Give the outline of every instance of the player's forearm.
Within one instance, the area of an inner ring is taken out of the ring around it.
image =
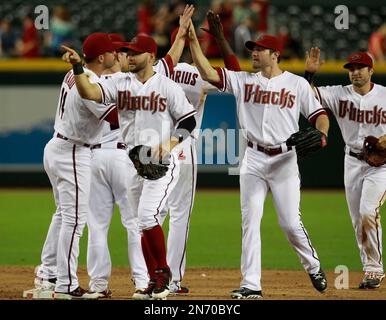
[[[196,37],[195,39],[190,41],[190,46],[192,57],[192,58],[198,69],[202,78],[206,81],[211,82],[218,82],[221,80],[215,69],[211,66],[209,62],[203,53]]]
[[[327,136],[328,136],[329,126],[329,119],[327,115],[323,114],[316,119],[315,128],[316,126],[316,130],[317,129],[323,133]]]
[[[168,52],[168,56],[169,54],[172,59],[174,67],[179,61],[183,51],[185,44],[185,37],[181,35],[181,33],[179,30],[178,32],[175,39],[175,40],[170,49]]]

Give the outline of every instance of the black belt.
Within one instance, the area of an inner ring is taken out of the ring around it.
[[[358,159],[359,160],[364,160],[364,156],[363,153],[355,153],[351,151],[349,151],[349,155]]]
[[[269,148],[256,144],[256,147],[254,147],[254,144],[250,141],[247,142],[248,147],[254,148],[261,152],[262,152],[270,156],[272,156],[280,154],[286,152],[284,151],[283,151],[281,146],[276,148]],[[288,151],[292,150],[292,146],[288,146],[287,148],[287,152]]]
[[[68,138],[64,136],[59,133],[57,133],[56,137],[62,139],[66,141],[70,141],[70,142],[72,141]],[[83,146],[89,148],[90,146],[90,144],[83,144]]]
[[[125,143],[118,142],[116,146],[118,148],[116,149],[121,149],[126,150],[127,147]],[[90,148],[93,149],[98,149],[102,147],[102,144],[97,144],[95,145],[94,145]]]

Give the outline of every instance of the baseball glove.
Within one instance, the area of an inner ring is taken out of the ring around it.
[[[303,158],[310,154],[311,154],[324,147],[327,145],[327,138],[325,134],[318,130],[311,127],[300,130],[289,137],[286,141],[287,146],[293,146],[296,148],[296,152],[299,158]]]
[[[129,151],[129,156],[135,167],[137,171],[138,175],[146,179],[152,180],[156,180],[161,178],[166,175],[168,168],[168,163],[162,162],[164,163],[156,163],[152,162],[151,155],[151,148],[147,146],[142,145],[138,145]]]
[[[364,159],[370,166],[377,167],[384,165],[386,162],[386,147],[383,146],[382,141],[380,143],[379,139],[373,136],[367,136],[364,141],[363,148],[363,153]]]

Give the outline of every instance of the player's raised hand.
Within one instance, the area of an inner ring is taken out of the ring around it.
[[[224,37],[223,28],[219,15],[214,13],[212,10],[209,10],[206,16],[208,21],[209,29],[201,27],[200,29],[206,32],[207,32],[213,36],[218,39],[222,37]]]
[[[189,27],[191,18],[193,14],[195,9],[193,5],[186,5],[182,14],[179,19],[179,32],[183,33],[182,34],[182,36],[185,36]]]
[[[75,64],[81,62],[81,58],[80,57],[76,51],[70,48],[63,45],[61,47],[65,50],[67,51],[62,55],[62,60],[68,63]]]
[[[188,32],[188,39],[191,41],[193,41],[197,39],[197,37],[194,26],[192,21],[190,19],[190,22]]]
[[[306,58],[305,65],[305,69],[307,72],[314,73],[318,71],[321,65],[325,62],[324,60],[320,60],[320,49],[317,47],[312,47],[310,50],[310,52],[306,51]]]

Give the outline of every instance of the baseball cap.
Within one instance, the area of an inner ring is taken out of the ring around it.
[[[349,55],[347,61],[348,61],[343,67],[347,69],[353,64],[358,64],[370,67],[372,68],[373,66],[373,61],[371,57],[368,53],[364,52],[357,52]]]
[[[147,52],[156,54],[157,52],[157,45],[155,41],[152,37],[145,35],[138,35],[135,37],[129,42],[124,43],[123,47],[124,47],[136,52],[143,53]]]
[[[105,53],[106,52],[113,52],[115,51],[115,47],[113,43],[110,39],[108,35],[109,34],[101,33],[93,33],[86,38],[83,43],[83,55],[87,58],[91,58],[89,59],[95,58],[100,55]]]
[[[108,35],[108,36],[112,42],[124,42],[125,40],[123,36],[121,34],[117,33],[111,33],[109,34]]]
[[[245,43],[245,47],[249,50],[253,51],[253,50],[255,46],[259,46],[265,48],[270,49],[281,52],[282,49],[282,45],[280,40],[276,37],[271,35],[263,34],[255,41],[248,41]]]
[[[115,48],[115,51],[123,51],[120,49],[123,49],[127,43],[122,35],[117,33],[110,33],[112,34],[108,34],[108,36],[112,42]]]

